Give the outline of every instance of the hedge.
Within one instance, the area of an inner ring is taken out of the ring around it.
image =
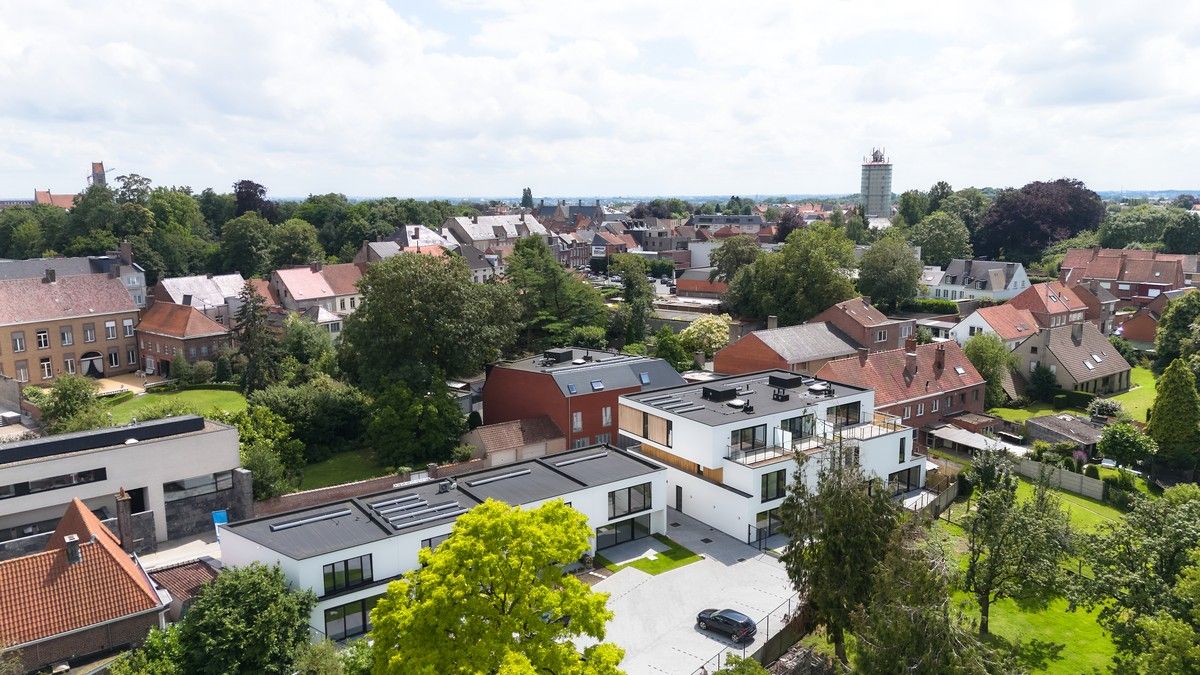
[[[940,314],[958,314],[958,307],[957,303],[951,300],[931,298],[918,298],[909,300],[903,303],[901,307],[904,311],[933,313]]]
[[[1065,407],[1077,408],[1085,410],[1096,397],[1095,393],[1071,390],[1057,390],[1055,393],[1055,407],[1058,407],[1057,401],[1059,396],[1063,396],[1066,403]]]

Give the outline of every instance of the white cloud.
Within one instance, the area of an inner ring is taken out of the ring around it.
[[[239,178],[252,177],[280,196],[339,190],[352,195],[516,195],[527,184],[539,195],[586,194],[855,192],[859,158],[875,145],[885,145],[894,161],[896,188],[925,187],[942,177],[957,185],[1010,185],[1069,174],[1097,188],[1195,187],[1200,63],[1200,6],[1103,6],[1083,2],[973,3],[746,3],[613,0],[605,3],[466,0],[423,2],[327,2],[62,5],[46,1],[8,10],[0,31],[0,196],[23,196],[36,187],[76,190],[90,161],[102,159],[118,173],[139,172],[161,183],[224,188]]]

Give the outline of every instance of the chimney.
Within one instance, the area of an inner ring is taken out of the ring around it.
[[[122,241],[118,246],[119,259],[122,264],[129,265],[133,264],[132,249],[132,244],[128,241]]]
[[[860,297],[864,306],[870,306],[871,304],[871,297],[869,296],[864,296],[866,295]]]
[[[523,213],[521,213],[520,218],[520,222],[525,222],[525,214]]]
[[[777,315],[769,315],[767,318],[767,329],[773,329],[778,328],[778,319]]]
[[[318,261],[314,261],[310,263],[310,270],[315,273],[321,272],[323,265],[322,261]]]
[[[182,299],[182,303],[180,304],[187,306],[191,306],[193,297],[191,294],[183,294]]]
[[[1083,326],[1083,322],[1077,322],[1072,324],[1072,340],[1077,343],[1082,342]]]
[[[543,198],[539,200],[539,207],[543,207],[545,206],[545,202],[544,198]]]
[[[117,534],[123,549],[126,553],[132,553],[134,545],[131,517],[131,497],[122,486],[116,497]]]
[[[696,366],[697,370],[703,370],[707,362],[707,358],[704,351],[697,351],[693,353],[693,361]]]
[[[859,347],[857,351],[860,363],[861,364],[865,365],[868,359],[869,355],[869,349],[864,347]]]
[[[598,207],[600,206],[600,201],[601,200],[597,199],[595,201],[595,206]]]
[[[419,229],[418,227],[414,227],[413,231],[412,229],[411,239],[415,240],[419,240]],[[410,241],[410,245],[412,245],[411,243]]]
[[[478,216],[471,216],[471,222],[477,224],[478,222]]]
[[[64,537],[67,558],[68,564],[74,564],[79,563],[82,559],[78,535],[74,534],[69,534]]]
[[[582,199],[578,199],[577,206],[582,206]]]
[[[56,272],[54,269],[48,268],[45,271],[45,275],[43,279],[43,283],[54,283],[56,280]]]
[[[905,346],[905,374],[910,377],[916,374],[917,368],[916,339],[910,336],[906,341]]]
[[[934,365],[936,371],[941,371],[945,365],[945,345],[943,344],[936,347]]]
[[[1047,347],[1050,343],[1051,333],[1050,329],[1046,328],[1042,328],[1041,330],[1042,344]]]

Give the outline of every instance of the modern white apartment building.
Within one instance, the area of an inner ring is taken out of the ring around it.
[[[592,446],[442,480],[426,481],[362,497],[346,499],[288,513],[238,522],[221,528],[222,564],[236,566],[253,562],[278,563],[292,586],[311,590],[319,597],[309,623],[320,634],[339,641],[369,631],[369,612],[390,581],[418,565],[418,551],[424,547],[435,547],[449,536],[457,517],[488,499],[532,508],[559,498],[586,516],[595,533],[592,551],[665,531],[666,471],[654,463],[612,447]]]
[[[891,494],[900,495],[924,487],[925,457],[914,452],[913,431],[893,416],[875,412],[874,391],[823,381],[782,370],[772,370],[619,397],[619,424],[623,443],[631,443],[629,450],[666,468],[668,504],[740,540],[753,543],[776,532],[779,524],[778,510],[798,467],[795,452],[819,463],[836,444],[858,461],[866,474],[885,481]],[[811,487],[816,487],[816,469],[810,462],[804,472]]]

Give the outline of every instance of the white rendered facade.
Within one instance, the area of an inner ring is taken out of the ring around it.
[[[874,412],[874,392],[833,384],[834,396],[808,396],[807,386],[824,384],[807,377],[799,389],[786,390],[788,401],[772,401],[775,389],[767,383],[771,374],[797,378],[786,371],[770,371],[620,398],[621,434],[641,446],[634,450],[667,468],[667,504],[743,541],[751,542],[774,533],[776,514],[769,513],[782,504],[785,493],[799,469],[793,450],[808,458],[804,476],[811,488],[816,488],[815,464],[828,456],[828,448],[838,444],[847,456],[856,456],[865,475],[888,482],[893,493],[900,494],[924,486],[924,457],[914,451],[912,429],[902,425],[896,417]],[[731,385],[739,388],[738,400],[750,401],[755,410],[750,414],[734,409],[708,414],[728,404],[710,401],[694,403],[708,406],[709,411],[696,411],[663,397],[675,394],[680,402],[697,401],[704,386]],[[685,412],[673,412],[663,407],[674,407]]]

